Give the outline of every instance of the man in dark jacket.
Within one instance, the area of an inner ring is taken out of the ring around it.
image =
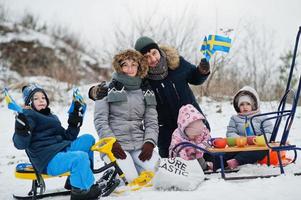
[[[146,56],[149,67],[148,73],[145,79],[150,85],[155,94],[157,102],[157,107],[159,127],[159,136],[158,141],[159,153],[161,157],[168,157],[169,149],[172,133],[177,127],[178,112],[182,105],[191,104],[203,114],[198,104],[192,91],[189,86],[189,84],[196,85],[202,84],[208,77],[210,73],[210,66],[206,59],[202,59],[200,63],[197,67],[187,61],[179,55],[176,49],[166,46],[158,46],[151,38],[143,36],[138,39],[135,44],[135,49]],[[100,99],[107,95],[107,86],[103,82],[97,86],[91,87],[89,91],[89,97],[93,100]],[[205,120],[206,125],[210,129],[208,122]]]
[[[196,101],[195,97],[188,84],[197,85],[202,84],[208,77],[210,73],[210,67],[206,59],[202,59],[201,63],[197,67],[191,64],[178,54],[177,50],[173,48],[165,46],[158,46],[151,38],[143,36],[138,39],[135,44],[135,49],[147,57],[149,68],[147,78],[152,88],[156,95],[159,127],[159,137],[158,141],[159,153],[161,157],[168,157],[168,150],[170,145],[172,133],[177,127],[178,112],[182,105],[191,104],[202,113],[201,109]],[[208,129],[210,125],[207,123]]]

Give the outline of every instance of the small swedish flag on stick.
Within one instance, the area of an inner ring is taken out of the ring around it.
[[[81,109],[80,107],[81,111],[80,109],[82,115],[84,115],[84,114],[86,110],[87,105],[86,104],[83,97],[80,93],[78,88],[74,88],[73,91],[73,99],[70,107],[68,113],[69,113],[73,112],[75,104],[76,101],[80,103],[81,105]]]
[[[7,102],[8,109],[12,110],[18,113],[23,113],[23,111],[22,107],[17,104],[14,99],[10,96],[7,87],[6,89],[5,87],[3,92],[5,97],[6,104]]]
[[[203,43],[200,50],[203,54],[205,57],[207,61],[209,61],[211,57],[216,51],[220,51],[228,53],[230,49],[231,45],[231,39],[228,37],[226,37],[218,35],[209,35],[208,38],[205,36]]]

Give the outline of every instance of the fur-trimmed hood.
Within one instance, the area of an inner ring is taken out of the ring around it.
[[[172,70],[174,70],[179,67],[180,61],[180,56],[177,50],[174,48],[170,46],[160,45],[159,47],[166,55],[167,63],[168,67]]]
[[[260,101],[259,96],[255,89],[249,86],[245,86],[239,90],[234,96],[233,100],[233,104],[234,108],[238,114],[240,112],[238,104],[238,99],[243,95],[248,95],[252,98],[254,102],[255,110],[259,110],[260,108]]]
[[[139,64],[137,75],[138,77],[143,78],[147,75],[148,69],[148,64],[146,58],[139,52],[135,50],[129,49],[119,53],[114,56],[112,64],[115,71],[119,73],[122,73],[122,69],[121,64],[123,60],[129,59],[133,60]]]

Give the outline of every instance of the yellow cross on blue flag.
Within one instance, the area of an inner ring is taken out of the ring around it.
[[[211,57],[216,51],[220,51],[228,53],[230,49],[231,45],[231,39],[228,37],[226,37],[218,35],[209,35],[208,38],[205,36],[203,43],[200,50],[201,50],[207,61],[209,61]]]
[[[9,96],[8,89],[6,88],[4,88],[5,101],[6,101],[8,108],[9,109],[14,111],[18,113],[23,113],[23,111],[22,107],[18,105],[10,95]]]
[[[73,100],[69,109],[68,113],[69,113],[73,112],[75,104],[76,101],[80,103],[81,105],[81,113],[84,114],[86,110],[87,105],[86,104],[83,97],[80,93],[78,88],[74,88],[73,91]]]

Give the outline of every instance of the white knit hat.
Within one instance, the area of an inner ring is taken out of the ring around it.
[[[243,95],[239,97],[238,102],[238,107],[244,102],[245,102],[249,103],[252,107],[253,109],[254,105],[254,100],[248,95]]]

